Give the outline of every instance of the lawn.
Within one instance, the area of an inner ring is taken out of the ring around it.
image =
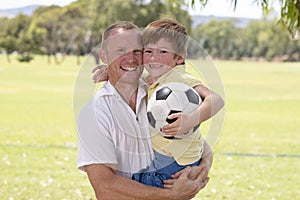
[[[300,176],[298,172],[300,168],[300,136],[299,132],[300,94],[300,67],[299,63],[272,63],[220,61],[214,61],[215,65],[223,82],[225,91],[225,119],[221,134],[213,148],[214,152],[214,162],[210,173],[211,179],[207,187],[198,194],[198,199],[299,199]],[[81,68],[77,65],[75,57],[68,57],[61,65],[47,64],[46,57],[37,57],[29,64],[18,63],[13,57],[11,63],[7,63],[3,54],[0,58],[0,165],[1,169],[0,190],[0,199],[95,199],[94,195],[85,174],[76,168],[77,156],[77,137],[73,109],[73,93],[77,75]],[[203,125],[203,134],[209,127],[210,121]]]

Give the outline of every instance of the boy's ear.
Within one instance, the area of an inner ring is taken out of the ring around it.
[[[107,64],[107,56],[105,51],[103,50],[105,49],[100,48],[99,51],[99,55],[102,61],[106,64]]]
[[[186,63],[185,62],[186,54],[182,55],[181,57],[181,55],[177,55],[177,59],[176,64],[178,65]]]

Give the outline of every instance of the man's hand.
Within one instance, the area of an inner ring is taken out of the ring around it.
[[[191,175],[192,168],[190,167],[186,167],[185,169],[181,171],[181,173],[178,178],[179,179],[172,179],[173,183],[173,184],[167,186],[172,186],[168,188],[172,190],[172,194],[174,194],[174,199],[190,199],[194,197],[199,191],[205,187],[209,180],[209,177],[207,177],[207,170],[203,169],[197,177],[193,180],[189,178],[190,173]],[[164,187],[167,188],[169,187]]]
[[[209,169],[206,163],[202,163],[202,161],[198,166],[188,167],[186,167],[191,169],[190,170],[188,175],[188,179],[195,181],[196,180],[200,181],[199,184],[206,181],[208,182],[209,178],[208,176],[209,170]],[[173,175],[172,174],[172,179],[164,180],[164,188],[169,188],[167,189],[173,188],[173,186],[176,180],[177,179],[185,172],[186,168],[182,170],[180,171],[179,171]],[[205,187],[206,183],[204,186]]]
[[[107,81],[108,79],[107,70],[106,72],[107,66],[105,65],[98,65],[100,66],[95,66],[97,67],[93,68],[92,73],[94,73],[93,78],[92,78],[94,82],[94,83],[98,83],[103,81]]]
[[[190,168],[192,168],[188,176],[189,179],[194,180],[198,177],[201,172],[202,172],[204,177],[208,177],[209,169],[208,171],[208,166],[204,163],[201,162],[198,166],[194,166]],[[182,170],[178,172],[173,175],[172,176],[173,180],[174,179],[180,178],[179,177],[183,172],[183,170]]]

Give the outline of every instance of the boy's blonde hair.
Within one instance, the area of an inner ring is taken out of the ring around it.
[[[160,19],[162,20],[157,20],[148,24],[146,28],[144,30],[142,38],[143,40],[143,44],[144,46],[150,44],[155,44],[161,39],[165,39],[172,44],[173,47],[175,52],[174,53],[181,56],[185,54],[187,50],[187,46],[188,36],[186,28],[175,20],[165,19]]]

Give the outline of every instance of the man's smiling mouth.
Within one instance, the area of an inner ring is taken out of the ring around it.
[[[121,70],[129,72],[137,70],[138,67],[124,66],[119,67],[121,68]]]

